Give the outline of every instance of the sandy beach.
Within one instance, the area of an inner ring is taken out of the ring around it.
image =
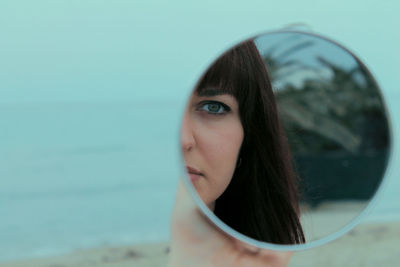
[[[400,222],[392,222],[388,223],[366,223],[359,225],[354,229],[344,236],[334,241],[320,247],[309,250],[295,253],[290,263],[289,267],[315,266],[332,267],[336,266],[367,267],[371,266],[388,267],[397,266],[400,255]],[[154,267],[165,266],[168,255],[168,243],[155,243],[153,244],[148,244],[117,247],[110,247],[82,250],[78,250],[72,253],[65,255],[39,259],[24,260],[5,263],[0,263],[0,267],[20,267],[24,266],[41,267],[65,267],[69,266],[76,267],[90,266],[109,267],[125,267],[129,266]]]
[[[150,266],[154,267],[165,266],[168,253],[168,243],[156,243],[154,244],[148,244],[117,247],[112,247],[78,250],[72,253],[60,256],[46,258],[26,260],[4,263],[0,264],[1,267],[65,267],[69,266],[78,267],[90,266],[111,267],[132,267],[141,266],[146,267]]]
[[[398,266],[400,254],[400,222],[391,222],[389,223],[365,223],[357,226],[347,234],[336,240],[320,247],[295,253],[291,260],[289,267],[301,267],[305,266],[314,267],[320,266],[327,267],[340,267],[344,266],[357,267],[391,267]]]

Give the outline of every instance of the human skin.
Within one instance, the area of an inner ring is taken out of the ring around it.
[[[185,112],[181,132],[181,143],[185,163],[189,177],[201,198],[210,209],[213,209],[215,201],[225,190],[229,184],[231,180],[237,164],[238,156],[243,141],[244,135],[243,128],[240,120],[238,102],[232,95],[213,90],[211,95],[207,97],[207,89],[205,95],[199,96],[195,92],[192,94]]]
[[[189,266],[196,267],[237,267],[241,266],[252,267],[287,267],[293,252],[281,252],[266,250],[255,250],[246,245],[235,240],[219,230],[213,225],[201,214],[187,190],[180,181],[178,187],[175,205],[172,213],[171,228],[171,239],[168,266],[173,267]]]
[[[243,127],[240,120],[238,102],[231,94],[214,93],[200,96],[195,93],[191,96],[184,115],[181,132],[181,143],[185,164],[188,168],[188,175],[198,194],[208,207],[212,210],[216,199],[225,191],[231,180],[237,165],[238,157],[244,136]],[[247,266],[283,267],[288,265],[292,252],[277,252],[265,250],[260,251],[251,247],[232,238],[219,230],[213,225],[200,213],[186,189],[180,181],[178,188],[176,203],[172,214],[171,229],[171,242],[168,266],[180,267],[178,266],[209,267],[214,266],[223,267],[228,266],[232,267]]]

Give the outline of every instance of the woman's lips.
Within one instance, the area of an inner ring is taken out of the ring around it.
[[[186,166],[187,172],[189,177],[192,182],[193,182],[199,179],[204,176],[200,171],[192,167],[188,166]]]

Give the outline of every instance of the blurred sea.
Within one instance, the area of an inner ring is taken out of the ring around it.
[[[174,199],[175,187],[179,175],[178,158],[178,128],[180,117],[171,116],[171,105],[180,105],[172,102],[138,102],[140,103],[68,104],[36,104],[0,105],[0,261],[32,257],[37,257],[67,252],[74,249],[158,241],[167,241],[169,237],[169,218]],[[366,220],[400,220],[400,196],[397,191],[400,187],[399,170],[393,168],[385,189],[376,206]]]
[[[0,261],[25,257],[36,257],[60,253],[79,248],[168,240],[169,228],[169,216],[174,199],[174,194],[179,172],[177,166],[178,118],[168,121],[168,116],[162,116],[175,103],[141,103],[103,104],[67,104],[0,105]]]

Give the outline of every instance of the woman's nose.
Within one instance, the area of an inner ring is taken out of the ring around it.
[[[181,134],[181,145],[184,152],[188,152],[188,151],[192,150],[196,143],[195,140],[193,133],[193,131],[189,114],[186,112],[184,116],[182,125]]]

